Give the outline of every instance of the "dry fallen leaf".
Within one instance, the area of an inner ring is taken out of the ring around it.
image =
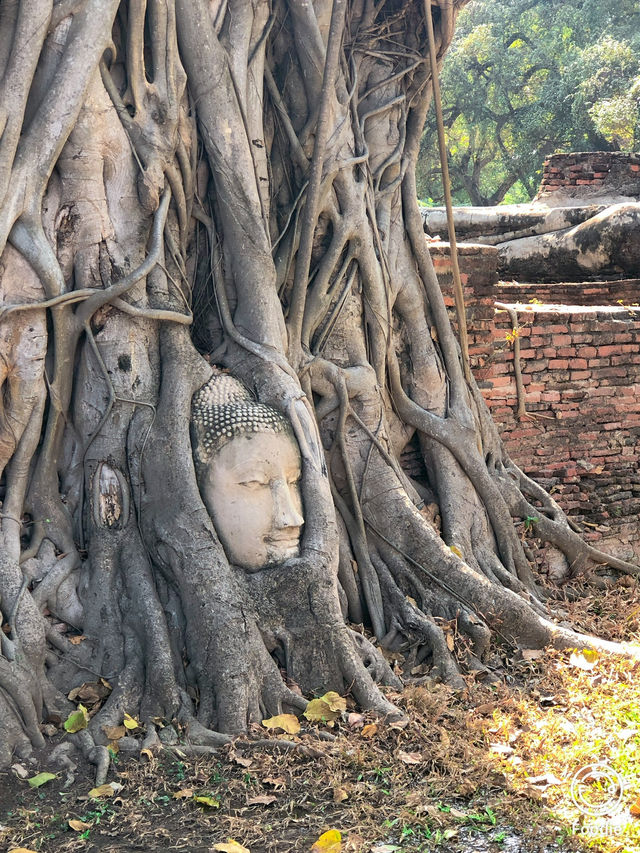
[[[243,846],[233,839],[228,839],[228,843],[220,843],[213,845],[213,850],[223,853],[250,853],[250,849]]]
[[[342,846],[342,840],[341,833],[337,830],[329,830],[322,834],[311,847],[311,853],[340,853]]]
[[[631,805],[630,810],[631,815],[635,817],[640,817],[640,796],[635,802],[635,803]]]
[[[79,700],[88,705],[95,705],[103,699],[107,697],[111,691],[111,688],[106,687],[102,682],[85,682],[80,686],[73,689],[69,692],[68,697],[71,701]]]
[[[565,780],[560,779],[551,773],[546,773],[536,777],[527,777],[526,782],[531,785],[541,788],[546,788],[552,786],[562,785],[566,784]]]
[[[68,824],[70,828],[77,832],[81,832],[92,827],[92,823],[86,823],[80,820],[74,819],[68,820]]]
[[[86,639],[86,635],[77,635],[68,638],[70,643],[74,645],[78,645]]]
[[[526,661],[533,661],[539,659],[545,655],[545,651],[541,649],[522,649],[522,658]]]
[[[286,780],[282,777],[272,777],[268,776],[262,780],[263,784],[268,784],[273,786],[277,790],[284,790],[286,787]]]
[[[103,731],[108,738],[115,741],[125,736],[127,731],[124,725],[114,726],[103,725],[102,728]]]
[[[142,727],[141,726],[140,722],[134,717],[125,712],[124,715],[123,724],[127,729],[132,730]]]
[[[589,671],[593,669],[598,661],[599,655],[597,651],[588,649],[576,650],[572,652],[569,661],[570,665],[586,671]]]
[[[361,733],[362,737],[370,738],[374,737],[378,730],[378,724],[372,723],[364,726]]]
[[[262,721],[262,725],[268,729],[273,729],[280,728],[285,732],[291,734],[297,734],[301,728],[298,718],[292,714],[282,714],[263,720]]]
[[[123,789],[123,785],[116,782],[111,782],[94,788],[89,791],[89,797],[95,798],[110,797],[119,792]]]
[[[422,755],[418,752],[406,752],[402,750],[398,750],[397,756],[402,762],[409,765],[413,765],[420,764],[422,760]]]
[[[269,805],[277,800],[276,796],[267,794],[263,794],[247,799],[247,805]]]
[[[337,787],[333,789],[333,799],[334,803],[338,803],[348,799],[349,795],[345,789],[341,787]]]
[[[506,744],[498,743],[491,743],[490,746],[490,752],[498,754],[507,756],[514,754],[514,749]]]
[[[12,772],[19,778],[23,780],[28,779],[28,771],[23,765],[18,763],[14,763],[11,767]]]
[[[173,799],[190,799],[193,795],[193,789],[187,788],[188,789],[183,789],[173,794]]]
[[[11,849],[9,853],[37,853],[34,850],[22,847],[17,847],[19,848],[11,848]]]
[[[64,723],[64,729],[70,733],[75,733],[86,728],[89,722],[89,718],[87,709],[83,704],[79,704],[77,710],[69,714],[68,718]]]
[[[253,762],[253,759],[249,757],[240,755],[233,750],[230,750],[229,756],[235,763],[241,766],[246,768],[251,766]]]
[[[311,721],[320,721],[332,724],[346,709],[346,699],[338,694],[334,691],[329,691],[321,697],[310,701],[304,713],[305,718]]]

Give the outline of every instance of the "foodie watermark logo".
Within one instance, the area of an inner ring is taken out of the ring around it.
[[[570,792],[573,803],[583,816],[580,821],[573,824],[573,833],[595,837],[613,837],[625,832],[630,820],[629,815],[623,814],[623,798],[625,791],[625,779],[609,765],[603,762],[585,765],[575,773],[571,781]]]
[[[604,762],[584,766],[577,771],[572,778],[570,791],[572,800],[578,809],[583,815],[594,818],[613,817],[621,812],[625,787],[624,780],[614,769]]]

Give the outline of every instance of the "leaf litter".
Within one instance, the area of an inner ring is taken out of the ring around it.
[[[573,651],[519,654],[497,647],[491,665],[506,680],[492,685],[470,674],[465,692],[458,693],[428,682],[408,687],[401,695],[388,694],[407,714],[400,726],[356,710],[351,699],[325,693],[308,716],[297,717],[298,733],[266,722],[212,756],[192,758],[160,749],[140,761],[120,753],[110,771],[110,793],[97,796],[87,769],[66,792],[59,777],[34,790],[11,771],[0,775],[0,807],[9,802],[9,818],[0,810],[0,847],[69,853],[125,849],[278,853],[423,853],[430,850],[460,851],[505,849],[500,839],[519,839],[516,850],[584,850],[584,838],[570,831],[581,819],[570,798],[570,780],[579,769],[596,761],[607,763],[628,781],[623,803],[624,839],[589,837],[589,849],[603,853],[640,853],[640,668],[634,661]],[[610,639],[640,642],[637,619],[640,589],[627,586],[565,605],[571,620],[579,627]],[[247,749],[250,737],[277,741],[284,737],[311,752]],[[331,729],[332,739],[319,738]]]

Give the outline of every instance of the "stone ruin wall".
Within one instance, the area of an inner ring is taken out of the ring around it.
[[[564,191],[571,195],[589,193],[603,193],[634,197],[640,196],[640,154],[621,152],[586,152],[581,153],[554,154],[545,159],[540,189],[536,199],[542,200],[551,194]]]
[[[640,280],[534,285],[497,282],[497,250],[486,246],[464,244],[459,247],[459,259],[466,304],[472,369],[512,459],[528,474],[553,493],[554,498],[583,530],[586,539],[620,557],[640,559],[640,312]],[[506,339],[513,326],[507,312],[494,309],[495,302],[521,303],[518,307],[520,357],[526,408],[531,418],[516,420],[517,405],[513,345]],[[432,243],[429,248],[455,326],[454,303],[448,244]],[[410,468],[417,460],[408,453],[403,461]]]

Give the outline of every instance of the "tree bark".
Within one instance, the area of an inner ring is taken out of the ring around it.
[[[0,580],[0,765],[43,745],[42,722],[70,713],[69,691],[87,681],[108,681],[110,692],[86,730],[70,737],[104,776],[108,766],[106,726],[121,723],[124,713],[137,714],[149,730],[178,725],[194,746],[215,748],[263,716],[304,708],[307,697],[333,689],[382,714],[397,714],[378,684],[401,685],[379,649],[404,649],[408,665],[431,662],[433,675],[459,685],[465,663],[481,666],[493,636],[514,645],[602,646],[553,624],[513,519],[541,515],[540,532],[576,560],[602,559],[581,543],[554,501],[510,463],[474,382],[468,386],[424,238],[415,196],[415,163],[431,90],[424,13],[432,14],[440,60],[449,44],[460,3],[246,0],[128,0],[55,5],[21,0],[12,19],[13,49],[0,52],[2,89],[12,113],[0,114],[0,341],[0,461],[2,498]],[[251,575],[230,564],[198,491],[189,435],[192,394],[209,379],[212,362],[230,369],[254,394],[289,418],[300,448],[305,525],[300,557]],[[398,462],[411,439],[421,448],[425,476],[412,482]],[[441,624],[453,620],[468,642],[451,652]],[[23,44],[26,17],[34,21],[32,39]]]

